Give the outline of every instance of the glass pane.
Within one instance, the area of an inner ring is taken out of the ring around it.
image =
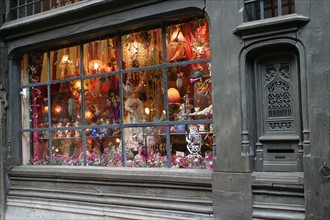
[[[125,35],[122,38],[123,62],[123,69],[127,69],[148,66],[157,65],[162,63],[162,44],[161,29],[152,29],[154,30],[143,31]]]
[[[191,60],[207,58],[210,57],[209,33],[208,28],[208,24],[207,19],[199,19],[192,21],[167,27],[167,37],[166,41],[167,53],[167,62],[175,62]]]
[[[168,91],[169,114],[170,120],[178,121],[202,119],[212,119],[212,87],[210,69],[209,63],[201,63],[199,64],[189,65],[174,67],[168,69]]]
[[[75,47],[71,47],[65,48],[50,52],[50,76],[51,80],[55,80],[69,78],[76,77],[80,75],[80,51],[79,46],[73,46]]]
[[[125,143],[126,151],[127,167],[166,167],[166,153],[167,155],[166,146],[166,137],[165,133],[166,131],[165,127],[136,127],[125,129]]]
[[[50,1],[44,1],[42,2],[43,4],[43,11],[47,11],[51,9],[52,9],[52,7],[50,3]]]
[[[22,117],[22,127],[26,129],[33,128],[41,128],[48,127],[48,103],[47,98],[48,100],[47,91],[47,86],[35,86],[37,87],[29,88],[25,88],[21,91],[25,94],[21,95]]]
[[[34,14],[36,14],[42,12],[42,9],[41,8],[42,2],[40,1],[36,2],[34,4]]]
[[[48,132],[44,131],[46,132],[30,132],[32,133],[26,132],[22,133],[23,157],[23,164],[38,165],[46,165],[50,164],[50,156],[49,141]]]
[[[179,133],[175,132],[171,133],[170,140],[172,149],[171,150],[171,156],[172,154],[171,162],[171,166],[175,168],[194,168],[213,169],[213,153],[212,149],[213,141],[213,129],[211,125],[207,124],[189,124],[191,125],[185,125],[181,130],[185,130],[185,133]],[[182,124],[177,126],[183,126]]]
[[[21,84],[24,85],[31,83],[33,83],[46,82],[48,78],[47,77],[47,53],[43,53],[39,52],[41,53],[32,53],[26,54],[22,57],[21,64]]]
[[[148,71],[145,71],[129,73],[123,75],[124,87],[124,95],[125,123],[157,122],[165,120],[164,103],[163,75],[161,70],[152,70]]]
[[[119,85],[119,81],[118,76],[112,75],[113,76],[98,77],[85,80],[85,116],[87,125],[96,125],[120,123],[121,120],[120,115],[120,108]]]
[[[118,70],[118,57],[117,42],[117,38],[113,38],[111,39],[101,40],[88,43],[83,45],[84,51],[84,72],[86,75],[97,74],[105,72],[109,72]]]
[[[80,93],[81,85],[80,81],[73,81],[69,82],[65,82],[51,85],[51,117],[53,126],[58,127],[68,126],[72,126],[75,124],[81,124],[81,97]]]
[[[264,0],[264,18],[269,18],[278,16],[278,0]]]
[[[295,13],[294,0],[282,0],[282,15],[286,15],[288,14]]]
[[[245,2],[245,13],[246,17],[245,21],[249,21],[258,20],[260,19],[260,2],[258,1],[254,1],[256,2]]]
[[[147,159],[146,167],[166,167],[166,157],[167,153],[166,142],[166,128],[167,127],[164,126],[160,127],[149,127],[145,128],[146,134]]]
[[[121,141],[120,132],[111,132],[111,129],[108,129],[108,133],[106,137],[102,132],[102,129],[100,129],[100,136],[96,137],[91,136],[87,138],[86,155],[86,162],[88,166],[99,166],[118,167],[122,167],[122,158]],[[89,132],[94,132],[93,129]]]
[[[53,138],[52,145],[53,163],[56,165],[83,165],[84,158],[83,151],[82,138],[78,138],[74,137],[74,130],[63,130],[61,131],[55,131],[56,135],[57,136]]]

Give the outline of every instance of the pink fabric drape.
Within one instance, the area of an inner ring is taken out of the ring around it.
[[[43,65],[43,53],[37,53],[39,52],[35,53],[31,53],[30,56],[30,67],[31,73],[30,75],[31,83],[39,83],[40,81],[41,74]],[[32,90],[32,128],[38,128],[39,119],[38,121],[38,119],[40,114],[39,110],[43,105],[42,91],[38,87],[34,87]],[[40,148],[38,132],[33,132],[33,143],[34,157],[39,157]]]

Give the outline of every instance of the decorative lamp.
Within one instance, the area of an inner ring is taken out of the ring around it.
[[[181,99],[180,95],[177,89],[175,88],[169,88],[168,91],[168,103],[171,104],[178,104],[180,103],[180,99]]]
[[[90,61],[89,62],[89,69],[92,70],[96,71],[97,72],[101,72],[102,66],[103,65],[102,61],[98,60],[92,60]]]
[[[178,28],[178,29],[174,31],[171,37],[171,42],[186,42],[186,40],[183,35],[181,29]]]
[[[73,61],[69,60],[69,55],[63,55],[60,63],[60,68],[73,67],[74,67]]]

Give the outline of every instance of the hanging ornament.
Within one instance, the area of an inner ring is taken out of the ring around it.
[[[97,137],[99,134],[98,130],[94,128],[92,128],[90,132],[90,135],[93,137]]]
[[[177,76],[176,85],[179,90],[182,88],[183,84],[183,74],[185,73],[181,72],[177,74]]]

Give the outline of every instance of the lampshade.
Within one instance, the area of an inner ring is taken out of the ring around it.
[[[168,91],[168,103],[171,104],[175,104],[180,103],[180,95],[177,89],[175,88],[169,88]]]
[[[100,60],[93,60],[89,61],[89,66],[90,70],[101,71],[102,65],[102,61]]]
[[[183,35],[181,30],[180,29],[176,29],[178,30],[174,31],[171,37],[171,42],[186,42],[186,40]]]

